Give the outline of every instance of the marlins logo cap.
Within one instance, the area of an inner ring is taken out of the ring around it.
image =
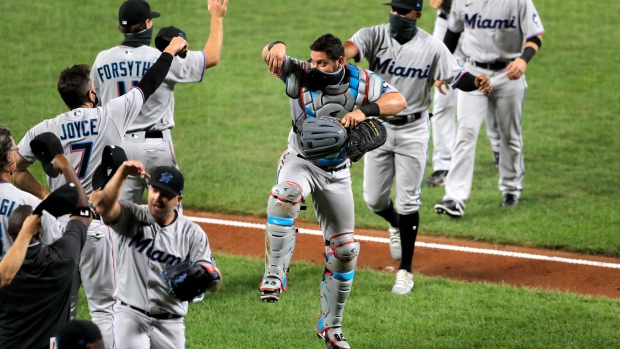
[[[393,0],[389,3],[384,3],[384,5],[386,5],[398,8],[402,8],[412,10],[422,11],[423,0]]]
[[[171,193],[177,196],[183,194],[184,180],[183,176],[180,171],[173,167],[169,166],[161,166],[156,168],[149,173],[150,177],[148,181],[149,185],[153,186]]]
[[[141,23],[149,19],[156,18],[160,17],[160,13],[151,10],[148,2],[141,0],[128,0],[121,5],[118,16],[120,26],[129,26]]]

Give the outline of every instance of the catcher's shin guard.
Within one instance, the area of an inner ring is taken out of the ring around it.
[[[302,198],[301,191],[297,186],[290,183],[284,182],[273,187],[268,201],[268,221],[266,227],[265,250],[265,273],[260,286],[261,300],[268,302],[278,302],[281,292],[287,288],[287,277],[288,267],[290,263],[295,245],[296,229],[294,225],[295,219],[299,213]]]
[[[326,247],[326,263],[325,272],[320,290],[321,298],[321,309],[322,313],[317,320],[317,334],[326,341],[327,348],[350,348],[341,331],[342,320],[342,316],[345,304],[351,289],[354,276],[354,272],[360,247],[359,243],[354,241],[354,237],[352,233],[348,233],[332,237]]]

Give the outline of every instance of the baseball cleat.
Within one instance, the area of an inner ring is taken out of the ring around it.
[[[262,281],[259,289],[260,293],[260,297],[263,302],[276,303],[278,302],[281,295],[282,291],[286,290],[286,276],[284,282],[281,282],[278,278],[272,277],[264,277]]]
[[[503,207],[511,207],[518,206],[519,202],[517,195],[513,194],[504,194],[503,199],[501,205]]]
[[[444,186],[445,182],[445,179],[449,171],[445,170],[437,170],[439,171],[435,171],[427,178],[426,183],[428,186],[433,187]]]
[[[196,297],[192,300],[193,303],[197,303],[203,301],[204,297],[204,293]]]
[[[395,294],[404,295],[411,293],[413,286],[414,288],[414,283],[412,273],[409,272],[401,268],[396,275],[396,281],[393,287],[391,292]]]
[[[335,327],[333,328],[326,328],[320,332],[317,331],[317,337],[324,340],[326,345],[326,349],[349,349],[351,348],[349,344],[345,338],[340,327]]]
[[[464,207],[458,203],[452,200],[445,200],[433,206],[437,214],[446,214],[453,218],[458,218],[464,216]]]
[[[396,260],[401,260],[402,256],[402,248],[399,228],[390,225],[388,231],[390,235],[390,250],[392,258]]]

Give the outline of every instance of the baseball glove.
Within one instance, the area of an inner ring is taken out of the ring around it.
[[[345,144],[345,148],[351,161],[356,162],[362,158],[364,154],[381,146],[386,142],[387,132],[381,121],[374,118],[367,118],[361,122],[354,128],[351,131]]]
[[[186,260],[171,267],[161,272],[162,277],[169,288],[169,291],[175,295],[180,301],[189,301],[202,294],[207,290],[213,287],[220,279],[217,270],[214,266],[197,264],[190,260]]]

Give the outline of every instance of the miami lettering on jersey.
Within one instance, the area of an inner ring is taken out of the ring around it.
[[[130,76],[131,77],[141,78],[145,73],[152,65],[152,62],[144,61],[123,61],[117,62],[108,63],[96,69],[101,83],[107,80],[115,78],[126,77]]]
[[[171,265],[181,262],[181,257],[173,255],[165,251],[159,250],[153,250],[152,244],[154,239],[150,238],[141,240],[138,236],[134,236],[127,247],[132,247],[139,253],[144,253],[147,257],[153,261]]]
[[[512,28],[516,29],[515,20],[516,22],[516,16],[513,16],[509,19],[493,19],[483,18],[479,13],[475,13],[473,16],[469,17],[469,15],[465,13],[464,20],[466,27],[474,29],[476,28],[481,29],[493,29]]]
[[[98,135],[98,119],[91,119],[89,120],[84,120],[74,121],[62,124],[61,123],[62,134],[59,140],[64,140],[71,139],[80,138],[92,135]],[[82,112],[79,110],[74,111],[75,116],[79,116],[76,114]]]
[[[384,61],[381,60],[381,57],[377,56],[371,69],[376,72],[383,74],[388,74],[396,76],[425,79],[428,78],[431,65],[429,64],[424,68],[409,67],[401,66],[396,66],[396,61],[391,58],[389,58]]]

